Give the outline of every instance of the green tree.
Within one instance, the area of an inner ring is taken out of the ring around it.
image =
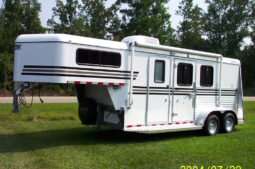
[[[71,34],[82,35],[83,33],[83,21],[78,17],[79,13],[80,6],[78,0],[67,0],[65,5],[61,0],[57,0],[56,3],[56,7],[53,7],[52,10],[53,10],[53,14],[52,18],[47,21],[47,25],[50,27],[49,30],[50,32],[59,33],[64,33]]]
[[[174,31],[171,26],[170,15],[167,11],[168,10],[165,6],[168,0],[160,0],[156,1],[152,0],[141,1],[135,0],[117,0],[116,5],[122,5],[129,7],[124,9],[119,10],[122,15],[122,22],[121,27],[124,36],[135,35],[145,35],[155,37],[159,39],[162,44],[168,45],[172,45],[176,43],[176,39],[174,35]]]
[[[112,25],[117,25],[117,16],[116,14],[117,10],[115,5],[109,8],[105,8],[105,0],[82,0],[80,4],[78,0],[67,0],[65,4],[60,0],[56,0],[56,7],[52,8],[53,12],[53,16],[47,22],[51,32],[60,33],[64,33],[84,36],[98,38],[107,38],[107,34],[110,30],[113,37],[114,31]]]
[[[36,1],[38,0],[25,0],[24,2],[23,0],[22,7],[23,15],[22,19],[23,31],[22,33],[41,33],[45,32],[45,28],[42,27],[41,24],[39,17],[39,13],[41,10],[41,4]]]
[[[120,9],[119,5],[115,4],[114,4],[108,9],[109,13],[108,11],[108,16],[109,22],[107,28],[107,39],[113,39],[119,41],[123,38],[123,32],[121,28],[121,20],[118,14],[118,13]]]
[[[35,0],[6,0],[4,5],[4,9],[2,9],[1,14],[0,39],[1,37],[0,48],[0,78],[1,76],[0,83],[0,87],[3,87],[5,89],[12,89],[12,78],[14,45],[16,39],[18,35],[26,33],[39,33],[44,32],[44,28],[42,27],[38,16],[38,12],[40,11],[40,4]]]
[[[250,28],[250,32],[249,34],[251,39],[253,43],[248,46],[246,46],[242,52],[241,63],[242,61],[242,67],[243,83],[246,90],[245,89],[245,94],[251,95],[255,95],[254,87],[255,83],[255,66],[254,68],[255,60],[255,3],[254,1],[250,1],[249,8],[250,6],[250,17],[249,22]],[[248,87],[248,91],[247,89]]]
[[[255,94],[254,88],[255,82],[255,66],[254,68],[255,60],[255,47],[253,43],[252,45],[245,47],[246,48],[242,51],[242,55],[243,54],[241,58],[242,66],[243,84],[245,89],[252,87],[253,87],[253,93],[249,93],[253,95]]]
[[[250,24],[249,24],[251,27],[250,37],[253,43],[254,46],[255,44],[255,1],[251,1],[250,4]]]
[[[204,30],[210,44],[212,51],[222,54],[229,57],[233,57],[237,58],[240,54],[240,49],[244,38],[248,36],[249,4],[249,0],[205,0],[208,4],[208,10],[206,14],[205,12],[204,19],[204,26],[205,24]]]
[[[113,29],[110,29],[112,25],[118,23],[115,21],[119,21],[115,18],[117,18],[116,14],[117,10],[115,5],[109,8],[106,8],[105,5],[106,0],[82,0],[82,8],[80,16],[81,16],[84,21],[85,29],[86,27],[87,36],[98,38],[107,38],[107,32],[111,30],[113,34],[114,33]]]
[[[198,5],[194,6],[193,1],[194,0],[182,0],[179,5],[178,8],[180,9],[176,12],[178,16],[179,15],[183,17],[183,20],[181,21],[177,31],[179,36],[180,42],[180,46],[186,48],[194,49],[199,50],[207,50],[206,44],[208,44],[202,38],[203,33],[202,20],[202,9],[198,7]]]

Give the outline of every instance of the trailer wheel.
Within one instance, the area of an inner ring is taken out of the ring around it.
[[[218,117],[219,116],[217,116],[213,114],[214,115],[210,115],[206,121],[204,129],[205,133],[210,136],[216,135],[219,131],[220,127],[220,121]]]
[[[96,124],[97,109],[97,105],[95,101],[93,99],[89,99],[87,98],[80,101],[79,102],[79,107],[78,111],[80,120],[81,120],[82,124],[93,125],[91,124]]]
[[[224,117],[222,123],[222,131],[226,133],[230,133],[234,130],[235,126],[235,118],[233,114],[231,113],[227,113]]]

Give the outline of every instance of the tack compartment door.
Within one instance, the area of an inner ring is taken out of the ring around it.
[[[197,62],[188,60],[182,59],[174,59],[174,64],[173,91],[172,116],[172,121],[175,122],[180,122],[193,121],[194,119],[195,104],[196,90],[196,63]]]
[[[169,114],[169,83],[169,73],[170,59],[162,56],[151,56],[149,59],[148,77],[149,76],[147,86],[147,96],[148,102],[147,100],[148,105],[147,110],[147,124],[155,124],[164,123],[168,122]]]

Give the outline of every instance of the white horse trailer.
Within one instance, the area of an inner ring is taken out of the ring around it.
[[[144,36],[132,36],[124,38],[121,42],[61,34],[35,34],[31,35],[20,35],[15,41],[14,78],[15,86],[13,111],[18,112],[17,96],[26,90],[40,83],[51,83],[74,84],[76,89],[79,106],[79,116],[82,124],[100,124],[130,132],[153,133],[204,129],[210,135],[216,134],[220,129],[225,132],[232,132],[235,125],[244,125],[243,102],[240,61],[236,59],[226,58],[221,55],[217,54],[160,45],[158,39]]]

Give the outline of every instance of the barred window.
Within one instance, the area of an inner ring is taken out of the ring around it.
[[[178,64],[177,79],[177,84],[180,86],[190,86],[192,85],[193,75],[193,66],[192,64],[184,63],[180,63]]]
[[[120,67],[121,63],[121,57],[120,53],[110,52],[94,50],[82,49],[78,49],[76,53],[76,60],[77,64],[82,65],[90,65],[103,66],[116,67]]]
[[[202,65],[200,69],[200,86],[208,87],[213,86],[213,67],[211,66]]]

